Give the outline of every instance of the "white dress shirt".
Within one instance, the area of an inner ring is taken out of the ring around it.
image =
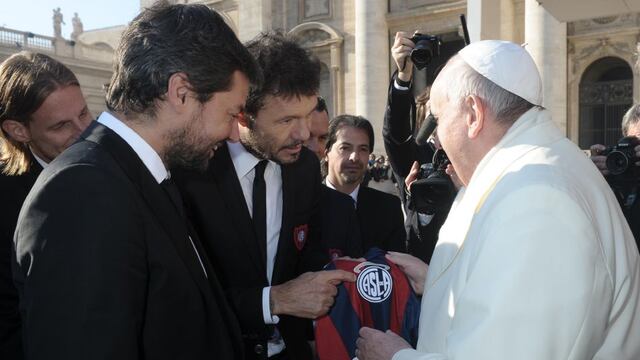
[[[398,82],[396,78],[394,81],[394,88],[401,91],[408,91],[409,89],[409,87],[403,86],[401,86]]]
[[[37,161],[40,165],[44,170],[48,165],[49,164],[38,156],[30,149],[31,153],[36,161]]]
[[[115,117],[111,114],[107,112],[103,112],[96,121],[112,130],[118,135],[130,146],[150,172],[159,185],[164,180],[170,177],[169,173],[157,152],[137,133],[120,120]]]
[[[113,131],[127,143],[141,160],[157,182],[159,184],[166,179],[170,178],[170,174],[157,152],[136,132],[114,116],[107,112],[103,112],[97,120],[100,123]],[[189,239],[204,272],[208,278],[208,275],[200,256],[190,235]]]
[[[277,251],[281,227],[283,202],[282,197],[282,178],[280,165],[272,161],[268,161],[264,175],[266,187],[266,228],[267,234],[266,255],[267,277],[269,284],[271,284],[275,259]],[[242,189],[249,213],[253,217],[253,181],[255,177],[255,167],[261,160],[252,154],[239,142],[227,142],[231,158]],[[264,288],[262,294],[262,307],[265,324],[277,324],[279,320],[278,316],[272,316],[269,301],[271,286]],[[270,341],[268,345],[268,356],[281,352],[284,347],[282,339],[278,341]]]

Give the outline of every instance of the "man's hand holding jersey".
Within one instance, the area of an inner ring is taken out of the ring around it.
[[[325,315],[333,304],[337,290],[336,286],[345,281],[354,282],[356,279],[354,274],[341,270],[328,270],[330,271],[312,272],[305,273],[294,279],[271,288],[270,298],[271,312],[274,315],[290,315],[304,318],[313,319]]]

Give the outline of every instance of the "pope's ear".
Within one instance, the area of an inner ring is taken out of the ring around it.
[[[30,132],[27,126],[21,122],[14,120],[8,119],[2,122],[2,129],[5,133],[9,135],[9,137],[18,142],[23,143],[27,143],[31,141]]]
[[[469,95],[465,100],[466,105],[469,112],[466,118],[468,131],[468,137],[472,139],[476,138],[480,133],[485,125],[485,119],[486,121],[485,113],[487,109],[483,101],[478,96],[474,95]]]

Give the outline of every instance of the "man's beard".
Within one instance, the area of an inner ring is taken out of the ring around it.
[[[204,137],[199,137],[198,132],[194,130],[195,117],[188,126],[184,128],[175,130],[166,135],[168,141],[168,145],[165,152],[164,159],[169,169],[179,167],[191,170],[195,170],[201,172],[206,170],[210,159],[210,153],[217,143],[208,143]]]
[[[342,179],[345,184],[357,184],[362,182],[365,176],[361,175],[343,174],[345,173],[341,174],[340,175]]]
[[[357,173],[342,171],[339,174],[345,184],[353,184],[360,183],[363,181],[366,170],[363,170],[367,168],[363,165],[361,163],[358,167],[359,172]],[[349,167],[353,168],[355,166],[351,165]]]
[[[302,141],[293,141],[290,143],[277,149],[274,149],[275,140],[270,137],[263,134],[259,134],[255,129],[251,129],[247,134],[247,136],[241,137],[240,141],[245,148],[256,157],[262,159],[270,160],[282,165],[294,162],[298,160],[300,153],[294,156],[294,160],[285,162],[278,158],[278,152],[288,147],[294,147],[303,143]]]

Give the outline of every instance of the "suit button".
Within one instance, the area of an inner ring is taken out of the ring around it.
[[[264,353],[264,346],[261,344],[256,344],[254,348],[255,353],[259,355]]]

